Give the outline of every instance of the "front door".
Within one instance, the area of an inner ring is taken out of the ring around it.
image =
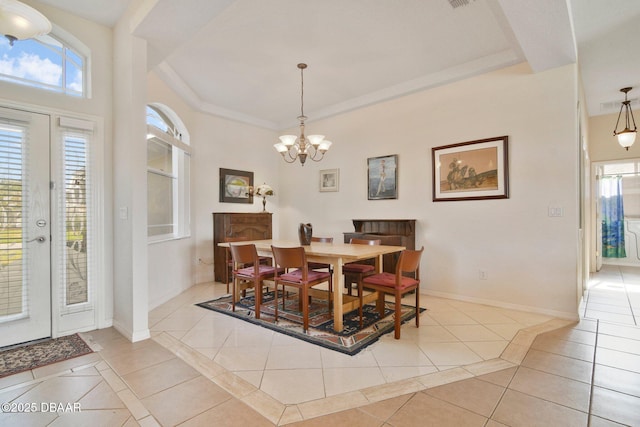
[[[51,278],[50,257],[51,247],[50,214],[50,116],[6,108],[0,108],[0,347],[51,336]]]

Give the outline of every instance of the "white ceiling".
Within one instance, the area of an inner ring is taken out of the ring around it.
[[[640,58],[636,54],[640,37],[640,0],[245,0],[157,0],[153,2],[118,0],[40,0],[107,26],[113,26],[129,4],[153,5],[135,28],[135,34],[147,40],[149,47],[149,65],[194,108],[273,129],[281,129],[295,125],[300,111],[300,72],[295,65],[305,61],[305,113],[310,121],[528,60],[534,72],[576,62],[576,45],[590,116],[617,111],[623,95],[617,91],[624,86],[636,86],[629,98],[637,98],[640,93]],[[603,111],[600,104],[609,102],[613,104]],[[464,5],[454,8],[449,2]]]

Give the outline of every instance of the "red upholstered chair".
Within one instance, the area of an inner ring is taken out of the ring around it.
[[[256,304],[255,316],[256,320],[260,318],[260,308],[262,297],[262,290],[263,280],[273,278],[277,269],[271,266],[267,266],[259,263],[259,259],[255,245],[251,244],[244,245],[231,245],[230,250],[234,267],[233,274],[232,309],[235,312],[235,306],[239,299],[239,290],[245,290],[249,288],[254,288],[254,292]]]
[[[315,262],[309,262],[308,264],[310,270],[323,270],[325,269],[331,273],[333,273],[333,269],[330,264]],[[311,237],[311,242],[329,243],[333,243],[333,237]]]
[[[375,274],[375,266],[376,265],[362,261],[358,262],[348,263],[343,266],[344,284],[347,289],[348,295],[352,295],[352,284],[356,283],[359,290],[359,285],[363,278],[370,275]],[[380,245],[382,240],[378,239],[363,239],[351,238],[349,244]]]
[[[415,317],[416,327],[419,327],[419,286],[420,282],[419,273],[420,260],[424,247],[419,250],[403,250],[396,265],[396,270],[395,274],[385,272],[372,275],[364,278],[359,286],[360,306],[359,310],[360,322],[360,327],[362,327],[363,319],[362,307],[363,299],[363,290],[364,288],[379,292],[378,308],[379,308],[381,318],[384,314],[384,302],[385,294],[392,294],[395,298],[395,316],[394,335],[395,339],[400,339],[401,313],[401,300],[403,295],[411,291],[415,291],[415,301],[416,315]],[[405,276],[403,273],[415,273],[415,278]]]
[[[232,277],[232,271],[234,267],[233,262],[229,248],[225,248],[225,265],[224,278],[227,288],[227,294],[230,290],[230,284]],[[234,236],[232,237],[226,237],[222,240],[227,243],[239,242],[251,240],[246,236]],[[260,256],[258,257],[260,264],[267,265],[271,265],[271,258],[269,257]]]
[[[299,302],[303,317],[303,331],[307,332],[309,321],[309,288],[325,282],[329,282],[328,303],[328,309],[330,311],[332,283],[332,277],[330,273],[321,271],[309,270],[304,248],[298,247],[285,248],[272,246],[272,251],[274,258],[275,265],[279,268],[285,269],[286,273],[281,273],[277,270],[274,278],[276,289],[276,297],[278,294],[278,285],[282,285],[283,289],[282,296],[283,294],[282,309],[284,310],[286,297],[284,290],[285,286],[295,287],[299,289]],[[278,317],[278,313],[276,309],[275,316],[277,322]]]

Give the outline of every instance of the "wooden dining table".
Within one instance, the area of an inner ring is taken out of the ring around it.
[[[407,248],[403,246],[375,245],[313,242],[309,245],[303,246],[308,261],[325,263],[333,265],[333,288],[334,330],[340,333],[343,329],[343,314],[359,307],[359,298],[343,294],[344,284],[344,279],[342,268],[345,263],[370,259],[375,259],[375,272],[382,272],[383,255],[402,251]],[[254,244],[259,255],[266,256],[272,256],[272,245],[278,247],[296,247],[301,246],[298,242],[272,239],[268,240],[245,241],[231,244]],[[364,297],[363,304],[372,301],[377,301],[377,293],[372,293]],[[224,247],[229,247],[230,243],[223,242],[218,245]],[[311,289],[310,296],[317,292],[326,292]]]

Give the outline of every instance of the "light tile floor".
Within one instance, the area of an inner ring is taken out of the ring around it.
[[[268,426],[272,425],[319,426],[534,426],[538,425],[587,426],[640,425],[640,328],[613,323],[609,320],[585,319],[577,323],[537,315],[430,297],[421,299],[428,310],[422,316],[419,330],[411,323],[403,326],[401,341],[386,337],[354,357],[337,354],[192,306],[224,291],[221,285],[197,285],[150,313],[153,339],[132,344],[111,328],[83,334],[97,352],[40,369],[0,379],[0,403],[9,402],[15,409],[37,407],[37,413],[0,413],[0,425],[41,426],[147,426],[164,425]],[[51,403],[63,403],[68,412],[53,410]],[[612,281],[607,271],[592,279]],[[78,403],[81,413],[65,406]]]
[[[623,266],[603,265],[600,271],[591,278],[589,288],[584,300],[582,315],[586,318],[600,319],[627,325],[640,326],[640,268]]]

